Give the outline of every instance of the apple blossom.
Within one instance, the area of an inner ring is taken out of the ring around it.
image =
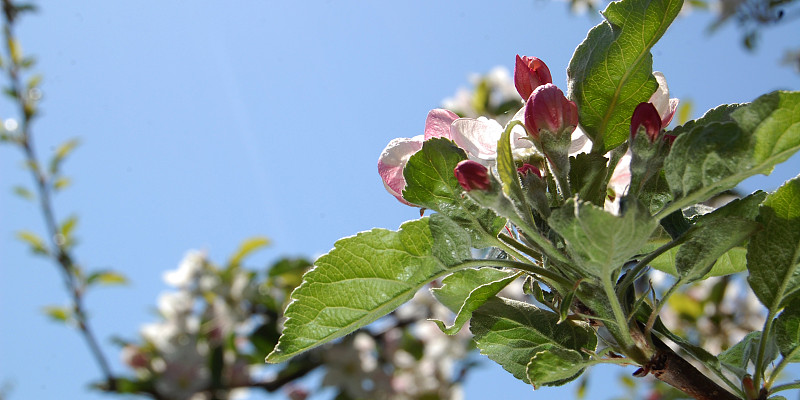
[[[535,57],[521,56],[517,55],[516,60],[514,74],[514,82],[518,92],[524,100],[528,99],[536,88],[545,84],[552,83],[552,78],[549,69],[543,61]]]
[[[383,149],[378,162],[378,171],[383,181],[386,190],[405,205],[415,206],[402,198],[402,192],[406,184],[403,174],[403,170],[410,157],[422,148],[423,141],[434,137],[445,137],[450,138],[450,124],[459,117],[451,111],[440,109],[434,109],[429,112],[426,121],[424,135],[418,135],[412,138],[395,138]]]

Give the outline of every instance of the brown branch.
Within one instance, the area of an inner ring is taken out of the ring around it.
[[[650,373],[663,382],[678,389],[697,400],[742,400],[723,388],[693,366],[656,338],[659,349],[647,365],[633,374],[640,377]]]

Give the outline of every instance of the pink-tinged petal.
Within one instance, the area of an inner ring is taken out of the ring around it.
[[[559,88],[552,84],[546,84],[539,87],[532,93],[525,106],[525,124],[529,134],[538,139],[540,130],[546,130],[553,133],[557,133],[567,131],[571,134],[578,124],[578,116],[577,107],[574,102],[567,99]]]
[[[649,100],[655,107],[662,122],[662,127],[666,128],[671,121],[678,106],[679,100],[675,98],[670,99],[669,94],[669,89],[664,75],[660,71],[656,71],[652,73],[658,83],[658,87]]]
[[[589,138],[584,132],[579,125],[572,134],[571,137],[571,141],[569,149],[569,155],[572,156],[583,153],[590,153],[593,143]]]
[[[549,69],[543,61],[535,57],[521,56],[517,55],[516,60],[514,74],[514,80],[515,86],[522,99],[527,100],[535,89],[540,86],[548,83],[552,83],[552,78]]]
[[[636,136],[640,129],[644,128],[644,130],[651,143],[653,143],[657,140],[661,130],[662,121],[655,107],[652,103],[644,103],[644,102],[637,105],[631,118],[630,132],[631,138]]]
[[[412,205],[402,198],[402,192],[406,184],[403,174],[403,170],[410,157],[422,148],[423,138],[422,134],[411,138],[397,138],[392,140],[381,153],[378,162],[378,171],[383,181],[384,185],[389,193],[405,204]]]
[[[615,194],[606,198],[604,209],[616,215],[619,214],[619,209],[620,199],[626,194],[631,182],[631,176],[630,165],[632,157],[632,153],[629,149],[620,159],[617,164],[608,183],[608,187]]]
[[[444,109],[433,109],[428,114],[425,127],[424,140],[427,140],[436,137],[444,137],[450,139],[450,127],[453,121],[454,121],[460,117],[451,111]]]
[[[503,131],[502,126],[494,120],[483,117],[477,119],[465,118],[461,118],[454,121],[451,126],[451,137],[457,145],[466,151],[470,158],[485,164],[497,158],[497,143]]]
[[[516,151],[518,150],[523,152],[526,150],[534,148],[533,143],[528,138],[527,132],[523,126],[515,125],[511,132],[512,144],[512,151]],[[511,121],[518,121],[524,124],[525,112],[525,107],[523,106],[513,117]]]
[[[488,171],[487,167],[473,160],[464,160],[459,162],[454,169],[454,175],[463,189],[468,192],[474,190],[488,190],[490,187],[490,181],[488,175]]]
[[[662,118],[662,128],[666,128],[670,123],[674,116],[676,111],[679,104],[679,99],[675,98],[671,98],[669,101],[669,111],[665,114],[661,114]]]
[[[517,171],[520,175],[525,176],[529,174],[534,174],[540,178],[542,177],[542,174],[540,170],[536,167],[530,164],[526,163],[524,163],[521,167],[517,168]]]

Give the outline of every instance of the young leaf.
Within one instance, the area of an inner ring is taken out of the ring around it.
[[[262,236],[257,236],[245,240],[240,245],[236,252],[231,257],[228,264],[233,266],[238,265],[242,262],[242,260],[254,252],[269,245],[271,241],[267,238]]]
[[[63,143],[57,148],[53,157],[50,162],[49,169],[50,174],[57,175],[59,171],[61,163],[65,160],[80,143],[79,139],[73,138]]]
[[[630,130],[630,119],[634,109],[640,102],[647,102],[658,86],[652,74],[652,55],[649,51],[661,37],[682,8],[683,0],[624,0],[610,3],[603,13],[606,20],[590,30],[586,38],[577,48],[571,60],[567,71],[569,80],[569,98],[577,104],[582,128],[594,143],[594,152],[604,153],[618,146],[628,138]]]
[[[732,347],[718,355],[719,361],[729,370],[741,378],[747,373],[747,367],[750,362],[755,362],[756,360],[762,332],[756,331],[748,334],[738,343]],[[768,339],[766,358],[765,362],[768,363],[775,359],[777,355],[777,350],[774,341]]]
[[[454,323],[448,328],[443,321],[434,320],[442,331],[449,335],[455,335],[471,317],[473,312],[489,299],[493,297],[521,274],[512,271],[502,270],[494,268],[481,268],[479,269],[468,269],[455,272],[442,280],[442,287],[430,289],[436,299],[456,313]]]
[[[34,200],[35,196],[31,191],[26,188],[22,186],[15,186],[13,189],[14,194],[15,194],[20,197],[27,200]]]
[[[699,126],[703,126],[715,122],[723,122],[734,121],[731,117],[731,113],[740,107],[746,104],[725,104],[717,107],[706,112],[702,117],[695,120],[691,120],[680,126],[678,126],[672,130],[667,132],[668,135],[677,136],[690,131]]]
[[[542,310],[532,305],[508,299],[501,299],[496,297],[491,299],[473,313],[470,329],[482,354],[486,355],[520,380],[529,383],[527,367],[534,355],[545,349],[544,344],[578,351],[582,349],[594,350],[597,344],[597,338],[593,330],[586,325],[569,321],[558,325],[558,314]]]
[[[570,158],[570,167],[569,178],[573,193],[577,194],[580,199],[587,201],[599,206],[603,205],[606,197],[607,177],[608,169],[606,166],[608,160],[604,155],[597,153],[582,153]]]
[[[72,314],[69,308],[65,307],[57,306],[47,306],[42,309],[46,315],[55,321],[60,322],[67,322],[71,318]]]
[[[678,274],[685,283],[693,282],[704,278],[710,271],[719,258],[753,234],[761,226],[757,223],[744,218],[731,216],[711,219],[697,224],[685,234],[690,237],[680,248],[677,252],[675,263]]]
[[[32,252],[36,254],[40,254],[44,255],[48,254],[47,246],[44,240],[34,233],[29,231],[24,230],[17,232],[17,238],[29,244]]]
[[[750,273],[748,281],[759,300],[772,312],[776,312],[794,295],[800,290],[800,177],[796,177],[783,185],[775,192],[768,196],[762,205],[756,220],[763,225],[764,229],[754,235],[748,244],[747,267]]]
[[[316,261],[315,267],[306,273],[303,282],[291,295],[292,300],[285,312],[286,320],[283,333],[276,347],[267,358],[267,362],[276,363],[329,341],[343,336],[385,315],[412,298],[417,291],[429,282],[453,271],[452,266],[445,264],[433,255],[434,240],[431,233],[428,217],[404,223],[397,232],[383,229],[374,229],[337,241],[333,250]],[[438,246],[448,246],[447,241],[440,241]]]
[[[800,325],[800,298],[794,298],[776,319],[774,325],[776,342],[781,354],[785,357],[790,357],[789,362],[800,362]]]
[[[120,273],[114,271],[106,270],[98,271],[91,274],[87,278],[87,284],[99,283],[105,285],[123,285],[128,283],[127,278]]]
[[[678,136],[673,145],[664,163],[666,177],[675,201],[669,208],[671,212],[678,208],[705,200],[715,194],[732,188],[747,177],[757,174],[769,174],[775,165],[786,160],[800,148],[800,92],[774,92],[760,97],[748,105],[739,107],[730,114],[730,121],[710,123],[698,126]]]
[[[586,273],[598,277],[606,276],[632,258],[647,242],[650,236],[658,226],[658,221],[652,218],[642,205],[634,201],[623,216],[616,216],[590,203],[570,199],[563,207],[554,211],[548,221],[551,227],[566,240],[568,250]]]
[[[505,219],[496,216],[491,210],[481,207],[467,197],[462,195],[463,190],[455,177],[453,172],[456,165],[467,157],[465,152],[448,139],[434,138],[424,142],[422,149],[411,156],[404,170],[404,174],[407,184],[402,197],[413,204],[437,211],[455,222],[470,233],[473,246],[477,248],[489,247],[496,244],[496,236],[505,224]]]
[[[585,368],[591,365],[591,361],[575,350],[567,349],[554,346],[542,345],[543,350],[535,354],[527,366],[527,374],[530,382],[536,390],[541,386],[561,386],[575,379],[583,372]]]

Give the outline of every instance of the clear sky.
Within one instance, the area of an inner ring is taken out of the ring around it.
[[[83,143],[64,168],[75,184],[55,199],[58,217],[78,214],[79,262],[90,268],[110,267],[124,272],[132,282],[128,287],[95,290],[86,299],[95,327],[118,372],[123,370],[110,337],[136,338],[141,324],[152,321],[157,295],[165,289],[161,272],[174,268],[188,249],[203,249],[220,262],[248,236],[267,235],[275,244],[251,260],[260,267],[282,255],[316,256],[329,251],[336,239],[375,227],[397,228],[401,222],[418,217],[418,210],[401,205],[383,189],[375,166],[379,153],[392,137],[421,135],[427,111],[465,85],[471,73],[485,73],[498,64],[513,68],[515,54],[538,56],[548,64],[556,84],[566,89],[566,67],[575,48],[599,19],[568,14],[566,3],[541,1],[449,1],[371,2],[361,1],[275,2],[248,0],[229,2],[92,0],[79,2],[39,1],[40,12],[23,19],[17,32],[25,51],[38,57],[38,71],[44,74],[43,116],[33,127],[42,157],[68,138],[79,137]],[[67,305],[67,297],[54,266],[30,255],[14,234],[23,228],[44,232],[36,206],[10,194],[14,185],[31,183],[16,150],[6,146],[0,148],[0,382],[12,384],[9,399],[108,399],[85,388],[100,375],[77,332],[49,321],[40,311],[44,305]],[[778,62],[785,48],[798,45],[799,21],[766,31],[758,51],[750,54],[740,48],[740,33],[728,26],[711,37],[704,33],[711,17],[701,12],[679,18],[654,50],[654,68],[665,72],[673,97],[693,100],[696,117],[718,104],[751,101],[759,95],[777,89],[800,90],[800,76]],[[574,389],[535,391],[489,363],[471,376],[466,387],[466,399],[571,397]],[[797,156],[768,179],[748,180],[745,190],[772,189],[800,171]],[[608,384],[623,370],[612,366],[593,369],[591,399],[609,399]],[[9,103],[0,103],[0,118],[12,116]]]

